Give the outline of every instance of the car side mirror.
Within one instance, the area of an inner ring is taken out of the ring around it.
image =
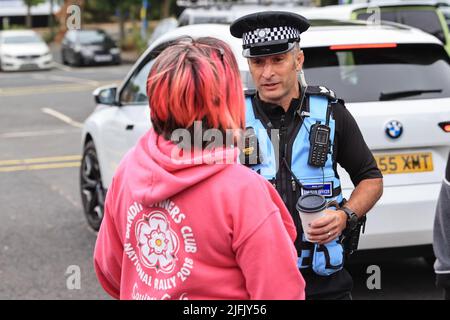
[[[110,105],[113,106],[113,105],[117,105],[116,101],[117,87],[116,85],[110,85],[112,86],[108,86],[97,88],[93,93],[96,104]]]

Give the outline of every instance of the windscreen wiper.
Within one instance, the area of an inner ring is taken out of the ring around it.
[[[393,92],[387,92],[389,93],[381,92],[381,93],[379,97],[379,101],[395,100],[396,99],[413,96],[419,95],[425,93],[441,93],[443,89],[432,89],[428,90],[409,90]]]

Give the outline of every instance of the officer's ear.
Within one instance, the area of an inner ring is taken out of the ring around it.
[[[302,50],[300,49],[298,49],[298,51],[295,56],[296,71],[299,72],[302,70],[304,61],[304,54]]]

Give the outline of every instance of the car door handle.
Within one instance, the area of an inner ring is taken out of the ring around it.
[[[133,124],[129,124],[126,126],[126,130],[129,131],[133,130],[134,129],[134,125]]]

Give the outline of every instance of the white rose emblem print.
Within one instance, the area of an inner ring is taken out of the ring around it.
[[[148,268],[154,269],[158,272],[169,273],[174,269],[177,257],[177,253],[179,249],[179,240],[175,232],[170,227],[170,223],[162,212],[156,211],[149,215],[145,216],[136,223],[136,238],[138,239],[139,255],[141,262]]]
[[[124,252],[128,259],[128,265],[135,271],[131,274],[132,282],[132,293],[130,299],[188,299],[188,294],[183,289],[183,284],[189,279],[194,269],[194,257],[197,252],[197,245],[192,227],[186,223],[186,214],[170,199],[155,204],[150,207],[144,207],[136,202],[130,205],[127,212],[127,219]]]

